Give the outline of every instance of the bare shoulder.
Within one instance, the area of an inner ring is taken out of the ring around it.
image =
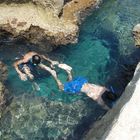
[[[31,60],[32,56],[39,54],[35,52],[29,52],[25,54],[23,58],[24,62],[27,62],[30,58]]]
[[[29,52],[25,54],[24,57],[32,56],[31,57],[34,55],[37,55],[39,53],[33,52]]]

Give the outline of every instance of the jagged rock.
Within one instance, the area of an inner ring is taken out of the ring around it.
[[[135,41],[135,45],[138,47],[140,47],[140,24],[137,24],[133,29],[133,36]]]
[[[69,43],[76,43],[79,30],[78,23],[79,25],[80,19],[80,14],[82,11],[86,11],[87,9],[91,7],[95,8],[102,1],[100,0],[81,0],[77,1],[73,0],[69,2],[67,2],[64,6],[64,0],[23,0],[25,1],[14,0],[12,1],[8,0],[6,1],[1,1],[0,8],[0,29],[6,30],[7,32],[11,33],[15,36],[13,37],[21,36],[25,37],[27,39],[31,42],[37,44],[42,44],[46,46],[47,46],[47,44],[59,45],[61,44],[65,45]]]

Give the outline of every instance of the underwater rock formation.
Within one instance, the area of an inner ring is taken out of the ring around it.
[[[2,82],[0,82],[0,117],[1,119],[2,112],[6,106],[7,101],[9,97],[9,92],[8,91]]]
[[[135,41],[135,45],[138,47],[140,47],[140,24],[137,24],[133,29],[133,36]]]
[[[97,110],[93,111],[93,107],[92,105],[92,110],[87,108],[87,106],[85,102],[81,100],[68,104],[62,102],[56,101],[51,101],[47,99],[27,94],[28,95],[22,95],[13,99],[11,104],[7,107],[3,116],[1,120],[0,126],[1,130],[1,138],[4,139],[22,139],[31,140],[39,139],[37,140],[48,139],[65,139],[71,136],[73,138],[77,138],[74,134],[77,129],[78,125],[82,124],[83,121],[85,117],[86,117],[90,114],[94,121],[95,117],[92,116],[94,115]],[[87,128],[83,128],[79,130],[81,131]],[[87,121],[88,122],[90,121],[87,117]],[[86,123],[85,127],[88,124],[88,123]]]
[[[1,119],[1,115],[3,110],[6,106],[6,103],[9,96],[9,92],[8,91],[4,85],[3,83],[6,79],[8,74],[7,68],[0,60],[0,117]]]
[[[8,75],[8,71],[6,65],[2,62],[0,60],[0,81],[2,81],[2,82],[6,80]]]
[[[15,36],[13,37],[22,36],[26,38],[33,43],[38,44],[42,44],[46,45],[50,43],[54,45],[58,45],[62,44],[65,45],[69,43],[76,43],[77,41],[78,32],[79,30],[78,25],[80,21],[80,13],[87,10],[92,7],[93,9],[97,6],[98,6],[101,1],[102,0],[78,0],[80,1],[73,0],[69,2],[67,2],[64,6],[64,0],[27,0],[21,1],[17,0],[9,1],[11,0],[3,1],[0,1],[0,29],[5,30],[11,33]]]

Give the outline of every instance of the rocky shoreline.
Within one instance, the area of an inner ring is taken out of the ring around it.
[[[87,9],[95,9],[101,2],[101,0],[80,0],[78,1],[74,0],[67,2],[64,6],[64,0],[52,0],[48,1],[42,0],[43,1],[35,0],[26,0],[21,2],[17,0],[18,1],[5,1],[7,2],[1,1],[0,4],[0,29],[1,29],[13,34],[14,37],[22,36],[23,37],[30,41],[30,42],[38,45],[41,46],[49,44],[57,46],[60,45],[65,45],[71,43],[76,43],[78,40],[79,27],[80,19],[84,19],[82,18],[80,13],[83,12],[90,11]],[[85,17],[86,13],[84,16]]]

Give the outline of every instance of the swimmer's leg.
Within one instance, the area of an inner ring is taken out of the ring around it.
[[[68,75],[68,80],[71,81],[72,79],[72,75],[71,70],[72,72],[72,67],[71,67],[66,64],[58,64],[58,67],[64,70],[65,70]]]
[[[64,89],[63,85],[60,80],[59,80],[55,71],[56,70],[53,70],[49,67],[43,64],[39,64],[40,68],[41,68],[47,71],[52,75],[56,82],[60,90],[63,90]]]

